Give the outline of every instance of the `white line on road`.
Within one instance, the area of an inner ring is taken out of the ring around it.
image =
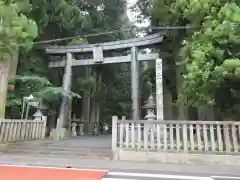
[[[138,180],[136,179],[127,179],[113,178],[103,178],[100,180]]]
[[[110,172],[106,174],[109,176],[117,176],[138,177],[155,178],[161,178],[170,179],[174,179],[191,180],[214,180],[213,178],[209,177],[192,176],[175,175],[159,174],[155,174],[139,173],[133,173],[117,172]],[[106,177],[105,180],[107,180]]]
[[[226,176],[210,176],[214,179],[218,178],[223,179],[236,179],[240,180],[240,177]]]

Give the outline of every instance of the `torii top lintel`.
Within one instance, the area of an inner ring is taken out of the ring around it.
[[[88,52],[92,52],[96,46],[101,46],[103,51],[104,50],[123,49],[125,48],[138,47],[150,45],[159,43],[163,41],[163,35],[159,33],[155,34],[154,34],[139,38],[134,38],[126,40],[122,40],[110,42],[95,44],[78,45],[58,46],[49,46],[45,47],[46,51],[46,53],[51,54],[62,54],[71,53]]]

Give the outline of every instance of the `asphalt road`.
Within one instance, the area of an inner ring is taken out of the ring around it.
[[[76,158],[48,156],[36,156],[10,155],[5,155],[0,153],[0,164],[31,166],[51,167],[62,168],[67,167],[81,169],[94,169],[107,170],[108,172],[102,180],[162,180],[175,180],[236,180],[240,180],[240,167],[236,166],[209,165],[186,164],[157,163],[132,162],[120,161],[114,161],[93,159],[83,158]]]
[[[185,173],[165,172],[158,171],[138,170],[130,170],[132,171],[127,170],[121,171],[123,170],[116,171],[116,169],[112,170],[110,170],[108,174],[107,174],[101,179],[104,180],[169,180],[167,179],[176,180],[240,180],[240,175],[238,176],[224,175],[215,175],[207,174],[189,173]]]

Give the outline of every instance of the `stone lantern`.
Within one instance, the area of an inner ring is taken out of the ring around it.
[[[77,123],[75,122],[74,121],[71,125],[71,131],[72,137],[76,137],[77,135],[77,129],[76,131],[77,127]]]
[[[146,102],[146,103],[143,107],[143,109],[147,109],[147,114],[144,118],[144,119],[149,120],[156,120],[157,118],[155,114],[156,104],[152,94],[151,94]]]
[[[41,112],[39,108],[38,108],[36,112],[33,114],[34,120],[42,120],[42,118],[43,114]]]
[[[104,124],[103,122],[103,134],[108,134],[109,130],[109,124],[105,122]]]
[[[155,114],[156,104],[152,94],[151,93],[147,101],[146,100],[146,104],[142,107],[145,109],[147,109],[147,113],[145,117],[143,118],[150,121],[151,120],[157,120],[157,116]],[[146,125],[144,122],[144,131],[146,130],[148,133],[148,139],[152,138],[151,137],[151,131],[155,132],[154,133],[154,137],[155,136],[156,128],[154,124],[150,124],[146,123]]]

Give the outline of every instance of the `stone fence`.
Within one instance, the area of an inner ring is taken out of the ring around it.
[[[240,122],[226,121],[176,121],[140,120],[136,121],[128,120],[119,120],[117,116],[113,116],[112,125],[112,147],[113,151],[134,151],[136,156],[136,152],[155,152],[155,156],[157,152],[172,154],[198,154],[231,155],[240,155]],[[125,157],[117,157],[117,159],[130,160]],[[134,158],[140,158],[139,156]]]
[[[11,120],[5,119],[7,120],[0,120],[0,143],[4,143],[13,141],[17,141],[35,139],[45,139],[46,125],[47,118],[44,116],[43,115],[42,120],[14,120],[16,119]]]

